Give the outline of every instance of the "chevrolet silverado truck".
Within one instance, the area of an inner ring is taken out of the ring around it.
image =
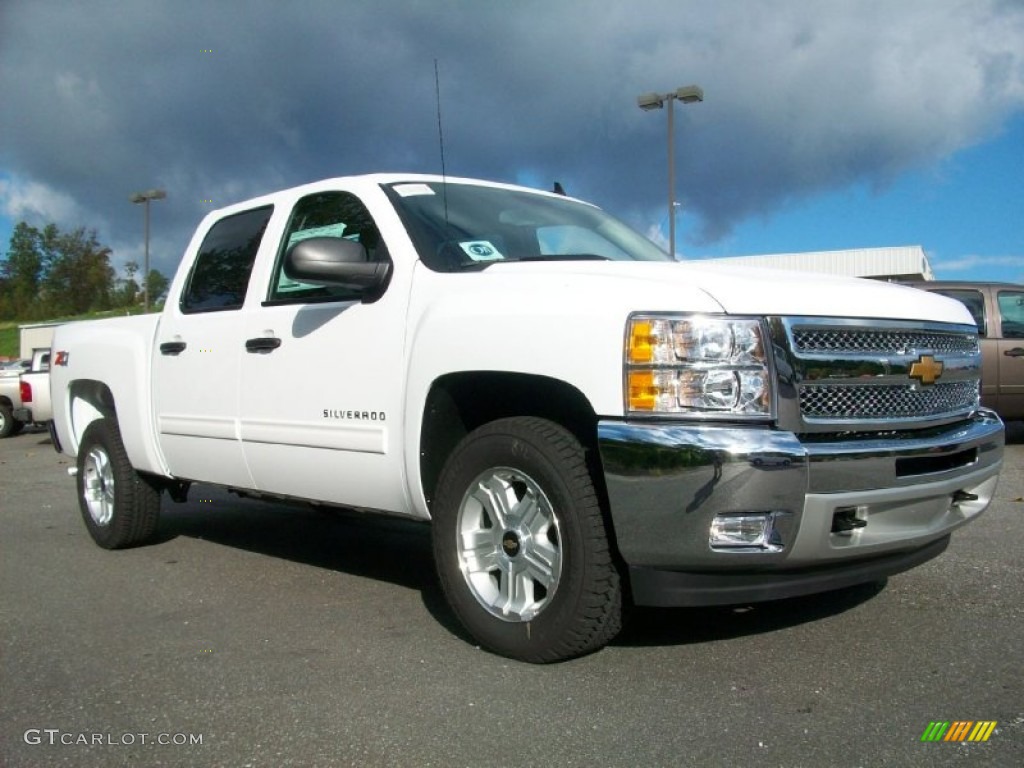
[[[592,204],[511,185],[433,176],[370,175],[331,179],[254,199],[208,214],[187,247],[162,314],[77,323],[55,330],[51,379],[56,449],[77,458],[73,471],[84,525],[100,547],[121,548],[150,542],[157,528],[163,492],[181,502],[193,482],[216,484],[246,495],[388,513],[428,521],[439,583],[454,614],[482,647],[532,663],[562,660],[599,649],[620,631],[624,605],[695,606],[774,600],[884,579],[940,555],[954,530],[976,518],[992,500],[1003,455],[1003,422],[979,404],[980,353],[977,328],[965,306],[945,297],[875,282],[674,261],[651,242]]]

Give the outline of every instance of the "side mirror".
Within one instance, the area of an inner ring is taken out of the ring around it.
[[[341,238],[313,237],[294,244],[287,252],[284,263],[284,273],[290,279],[318,285],[343,287],[371,292],[383,288],[388,278],[390,265],[386,262],[371,261],[363,244]]]

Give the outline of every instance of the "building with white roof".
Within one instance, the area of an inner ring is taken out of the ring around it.
[[[746,256],[715,259],[730,264],[868,278],[891,281],[907,281],[934,280],[935,276],[922,246],[904,246]]]

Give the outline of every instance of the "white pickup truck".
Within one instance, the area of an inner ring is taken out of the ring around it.
[[[51,352],[49,348],[38,348],[33,351],[30,369],[21,374],[19,384],[21,407],[14,409],[14,418],[22,423],[47,425],[51,422],[52,416],[49,381],[49,373]]]
[[[0,371],[0,439],[9,437],[20,433],[25,424],[14,417],[14,411],[22,406],[20,394],[20,375],[23,370],[27,370],[27,361],[21,361],[16,364],[3,367]]]
[[[50,349],[46,348],[33,349],[32,359],[21,362],[18,366],[0,372],[0,439],[19,434],[26,424],[47,424],[53,416],[50,407],[49,374]]]
[[[529,662],[555,661],[599,649],[618,633],[624,604],[690,606],[772,600],[882,579],[939,555],[953,530],[978,516],[992,499],[1003,454],[1003,424],[979,403],[980,356],[977,330],[963,305],[935,294],[880,283],[672,261],[652,243],[592,205],[558,195],[494,183],[431,176],[373,175],[325,180],[234,205],[206,216],[186,250],[162,314],[73,324],[58,328],[53,341],[52,391],[57,449],[77,458],[77,492],[85,524],[98,544],[111,549],[146,543],[156,531],[163,490],[180,502],[194,480],[257,495],[370,510],[429,520],[439,581],[455,615],[485,648]]]

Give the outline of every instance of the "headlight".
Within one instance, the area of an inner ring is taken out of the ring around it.
[[[770,418],[772,414],[772,394],[764,327],[760,319],[711,316],[686,316],[633,315],[628,322],[625,356],[626,411],[630,413],[667,414],[710,414]]]

